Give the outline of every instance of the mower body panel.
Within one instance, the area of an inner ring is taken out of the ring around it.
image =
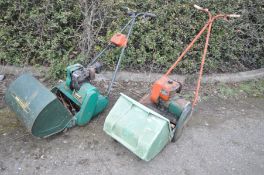
[[[72,118],[71,114],[68,111],[61,103],[52,92],[51,92],[36,79],[32,75],[28,74],[23,74],[14,81],[10,85],[5,94],[5,99],[6,103],[16,114],[18,118],[25,126],[31,134],[37,137],[46,137],[52,135],[61,131],[65,128]]]
[[[109,102],[108,98],[104,96],[99,93],[98,89],[89,83],[86,83],[82,84],[82,85],[78,91],[72,90],[67,86],[67,82],[62,82],[62,83],[58,85],[52,89],[52,92],[56,94],[56,91],[59,91],[66,96],[67,99],[71,101],[79,107],[79,111],[75,114],[75,120],[76,118],[75,124],[82,126],[88,123],[93,117],[97,115],[104,110],[107,106]]]
[[[188,101],[180,97],[175,97],[177,98],[172,99],[169,101],[168,102],[168,111],[174,115],[177,119],[181,117],[179,116],[181,116],[183,111],[188,107],[188,109],[190,109],[191,103]]]
[[[175,93],[178,91],[180,91],[181,87],[180,83],[173,80],[166,76],[163,76],[155,82],[154,83],[152,87],[151,94],[150,98],[153,103],[158,103],[159,99],[162,99],[164,101],[169,101],[170,97]]]
[[[148,108],[136,101],[121,93],[121,95],[110,112],[106,118],[104,125],[104,131],[127,148],[134,153],[143,160],[148,161],[155,157],[165,146],[172,138],[172,131],[170,125],[170,121],[154,111]]]

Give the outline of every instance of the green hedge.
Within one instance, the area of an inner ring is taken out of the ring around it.
[[[51,75],[56,76],[61,76],[64,71],[66,65],[77,61],[86,62],[99,51],[103,48],[113,33],[119,30],[121,26],[125,24],[128,18],[122,10],[122,7],[126,6],[135,11],[146,11],[154,13],[159,16],[155,19],[141,19],[136,23],[122,66],[123,69],[136,71],[147,71],[164,72],[175,60],[186,46],[197,33],[207,20],[206,14],[199,12],[193,8],[193,3],[208,8],[215,14],[219,11],[225,13],[237,13],[242,15],[241,19],[232,20],[228,22],[220,20],[214,24],[204,72],[210,73],[215,72],[233,72],[260,68],[264,66],[264,47],[263,43],[264,39],[264,2],[257,0],[240,0],[236,1],[224,0],[169,1],[163,0],[100,0],[101,4],[105,7],[104,25],[95,41],[93,52],[89,53],[88,57],[83,55],[83,51],[78,44],[83,31],[82,24],[84,18],[79,1],[68,0],[52,1],[51,2],[22,0],[18,2],[9,0],[0,0],[1,9],[0,14],[0,58],[3,63],[16,64],[43,65],[52,67]],[[195,73],[199,68],[201,56],[204,45],[204,35],[195,45],[191,51],[181,63],[175,71],[179,73]],[[103,61],[108,69],[113,69],[117,59],[118,52],[114,51],[103,57]]]
[[[65,69],[65,65],[70,61],[69,56],[72,52],[78,50],[78,41],[81,30],[79,27],[83,19],[80,10],[79,4],[72,0],[44,1],[39,1],[23,0],[19,1],[7,0],[0,0],[0,4],[1,8],[0,13],[0,57],[2,64],[6,64],[6,63],[18,65],[37,65],[52,66],[53,70],[52,75],[57,76],[61,74],[63,69]]]

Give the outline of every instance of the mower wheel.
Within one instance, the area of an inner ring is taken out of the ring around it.
[[[179,119],[176,124],[176,129],[175,127],[174,135],[171,141],[174,142],[176,142],[181,136],[184,128],[186,124],[187,124],[191,117],[192,109],[191,104],[189,105],[187,105],[183,111]]]

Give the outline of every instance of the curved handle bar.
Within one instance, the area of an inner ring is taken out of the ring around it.
[[[129,12],[128,15],[132,18],[136,18],[140,16],[148,17],[152,17],[154,18],[157,16],[155,14],[147,12],[142,12],[138,13],[134,12]]]
[[[241,15],[235,14],[231,14],[227,15],[227,17],[239,18]]]
[[[158,17],[156,15],[152,13],[147,12],[145,13],[144,14],[145,17],[151,17],[153,18]]]
[[[201,7],[195,4],[194,3],[194,8],[198,9],[199,10],[203,10],[205,9]]]
[[[241,16],[237,14],[219,14],[213,17],[212,16],[209,10],[205,8],[203,8],[195,4],[194,7],[195,8],[201,11],[206,12],[209,16],[209,20],[212,20],[210,19],[214,20],[220,18],[228,18],[226,17],[234,18],[238,18]]]

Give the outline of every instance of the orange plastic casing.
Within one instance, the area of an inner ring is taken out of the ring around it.
[[[126,36],[126,35],[120,33],[116,33],[118,34],[113,35],[110,41],[111,41],[111,44],[112,42],[115,46],[120,47],[126,47],[127,45],[128,40]]]
[[[152,87],[151,94],[150,98],[153,103],[158,103],[159,98],[160,98],[165,101],[168,101],[170,97],[170,93],[175,90],[179,87],[179,83],[175,81],[170,80],[167,76],[163,76],[154,83]]]

